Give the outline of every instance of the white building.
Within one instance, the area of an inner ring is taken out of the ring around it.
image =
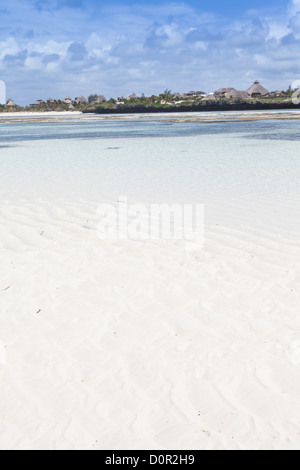
[[[0,80],[0,105],[5,105],[6,103],[6,87],[5,82]]]

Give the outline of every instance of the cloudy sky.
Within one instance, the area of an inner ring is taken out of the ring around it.
[[[271,90],[286,88],[296,80],[300,80],[300,0],[238,0],[189,0],[183,1],[145,0],[141,2],[125,0],[0,0],[0,79],[7,83],[7,97],[12,97],[19,105],[25,105],[36,99],[63,98],[68,94],[74,97],[82,94],[87,96],[91,93],[104,94],[107,98],[130,94],[134,91],[148,95],[160,93],[167,88],[173,91],[185,92],[193,89],[210,92],[222,86],[231,86],[241,89],[249,87],[256,78]]]

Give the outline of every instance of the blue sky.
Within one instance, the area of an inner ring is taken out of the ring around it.
[[[199,0],[174,1],[152,0],[138,2],[130,0],[13,0],[0,0],[0,79],[7,83],[7,95],[23,106],[36,99],[63,98],[68,94],[73,97],[92,93],[103,94],[108,98],[135,93],[148,95],[159,93],[167,88],[173,91],[184,92],[194,89],[210,92],[223,86],[231,86],[241,89],[248,88],[256,78],[271,90],[288,87],[294,81],[300,79],[300,0],[229,1]]]

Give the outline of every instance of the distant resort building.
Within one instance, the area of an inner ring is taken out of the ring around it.
[[[277,90],[273,93],[272,94],[273,96],[278,97],[286,97],[286,93],[282,90]]]
[[[234,89],[226,94],[226,97],[229,98],[246,99],[250,98],[247,92],[248,91],[236,90]]]
[[[87,99],[83,96],[79,96],[81,97],[76,97],[75,99],[75,103],[79,104],[83,104],[87,103]]]
[[[270,97],[270,92],[259,83],[259,81],[255,81],[251,87],[246,90],[237,90],[233,87],[225,88],[221,88],[213,93],[204,97],[205,100],[211,101],[221,99],[231,99],[229,98],[246,100],[252,98]],[[284,93],[285,92],[279,92],[283,94],[279,96],[284,96]]]
[[[246,99],[249,98],[249,93],[248,95],[247,91],[236,90],[235,88],[221,88],[214,93],[215,96],[219,98],[242,98]]]
[[[226,92],[225,91],[224,97],[227,98],[235,98],[240,99],[238,98],[244,99],[248,99],[249,97],[249,95],[247,91],[238,90],[234,89],[231,89]]]
[[[43,102],[43,100],[36,100],[34,103],[30,104],[30,107],[36,107],[40,106]]]
[[[232,88],[221,88],[214,93],[215,97],[220,98],[224,97],[228,97],[229,96],[225,96],[231,93],[236,89]]]
[[[12,99],[8,99],[7,104],[6,102],[6,107],[9,108],[15,107],[16,105],[13,101]]]
[[[260,84],[258,80],[256,80],[252,86],[246,90],[250,97],[258,97],[270,95],[270,92]]]
[[[104,103],[102,102],[106,102],[106,98],[102,95],[98,95],[94,102],[94,103],[99,104]]]
[[[70,96],[67,96],[64,101],[65,101],[65,103],[70,105],[71,103],[72,105],[72,100]]]

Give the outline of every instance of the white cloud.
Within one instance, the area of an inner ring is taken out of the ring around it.
[[[291,16],[295,14],[300,11],[300,0],[292,0],[289,6],[288,11],[289,15]]]
[[[132,78],[136,78],[141,79],[143,76],[142,71],[139,69],[129,69],[128,71],[128,75]]]
[[[40,43],[42,44],[36,43],[30,43],[29,49],[45,54],[57,54],[61,56],[65,56],[71,43],[70,41],[64,42],[66,41],[58,42],[54,40],[50,40],[45,43]]]
[[[208,44],[202,41],[196,41],[194,44],[195,49],[205,51],[208,49]]]
[[[49,62],[46,66],[46,71],[47,73],[52,74],[58,72],[60,67],[59,68],[59,63],[57,62]]]
[[[290,19],[290,26],[293,32],[294,36],[298,39],[300,39],[300,12],[299,12]]]
[[[268,23],[269,25],[269,34],[267,38],[267,40],[275,39],[275,40],[279,41],[284,37],[290,33],[290,29],[289,27],[288,20],[284,21],[280,20],[276,18],[271,18]]]
[[[17,42],[14,38],[10,37],[8,37],[5,41],[1,42],[0,43],[0,60],[4,58],[5,56],[10,55],[15,55],[19,53],[21,49]]]
[[[32,70],[42,70],[44,67],[44,65],[41,59],[36,57],[27,57],[25,61],[25,68],[31,71]]]

